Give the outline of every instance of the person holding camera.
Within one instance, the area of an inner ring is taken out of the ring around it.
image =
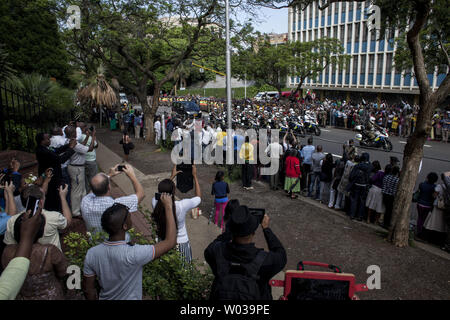
[[[58,190],[62,208],[62,212],[42,210],[42,215],[45,219],[44,234],[39,238],[38,242],[43,245],[48,244],[52,244],[61,250],[61,245],[59,231],[62,231],[69,227],[72,221],[72,213],[66,199],[68,191],[68,185],[61,186]],[[45,208],[46,197],[46,193],[49,183],[49,179],[46,179],[41,187],[34,184],[27,187],[21,193],[22,203],[26,208],[27,212],[35,206],[30,204],[32,200],[39,202],[39,208]],[[10,217],[8,221],[4,239],[4,243],[7,245],[17,244],[18,242],[15,237],[15,226],[16,220],[26,213],[21,213]]]
[[[104,211],[116,203],[120,203],[128,207],[129,211],[133,213],[138,211],[138,205],[141,203],[145,196],[143,187],[136,177],[132,166],[128,165],[117,165],[109,170],[109,174],[99,173],[91,179],[90,184],[92,192],[83,197],[81,204],[81,211],[83,219],[86,225],[87,230],[91,232],[102,232],[101,218]],[[111,178],[121,173],[124,172],[130,180],[136,193],[130,195],[114,199],[111,195],[111,191],[110,178]]]
[[[89,249],[85,257],[83,273],[83,290],[87,300],[142,300],[142,279],[143,267],[148,263],[162,256],[176,245],[176,228],[173,213],[173,201],[171,196],[164,193],[159,200],[163,204],[166,221],[165,232],[166,238],[154,245],[143,245],[127,243],[126,238],[127,231],[132,228],[131,214],[125,205],[116,203],[105,211],[101,218],[101,226],[109,235],[109,239],[98,245]],[[101,288],[97,293],[96,278]]]
[[[98,172],[98,168],[96,160],[96,150],[98,147],[97,141],[95,141],[94,149],[91,151],[86,153],[85,158],[85,170],[86,192],[88,193],[91,191],[89,182]],[[89,148],[92,142],[92,133],[96,130],[92,125],[89,129],[84,122],[81,128],[83,133],[81,136],[81,141],[88,139],[86,145]]]
[[[26,214],[23,219],[20,229],[21,236],[14,257],[7,265],[0,278],[0,300],[14,300],[21,289],[24,282],[27,276],[30,265],[30,259],[34,240],[41,226],[42,217],[41,213],[43,208],[39,208],[35,215]]]
[[[232,212],[224,233],[220,235],[205,249],[204,254],[205,259],[210,266],[215,277],[211,290],[210,300],[273,300],[269,280],[283,269],[287,262],[286,252],[282,244],[269,227],[270,218],[266,213],[263,217],[261,222],[256,215],[253,215],[247,206],[239,206]],[[269,253],[256,247],[254,243],[255,230],[261,225],[269,249]]]
[[[170,194],[173,202],[173,214],[175,218],[177,229],[177,249],[188,264],[192,261],[192,251],[185,223],[186,219],[186,214],[193,209],[198,207],[201,202],[201,191],[197,175],[197,170],[195,165],[192,165],[192,174],[195,187],[195,196],[191,198],[183,199],[179,201],[175,201],[175,195],[176,187],[173,180],[178,174],[182,174],[182,171],[177,171],[175,165],[170,179],[166,179],[160,182],[158,186],[158,192],[152,200],[153,211],[152,216],[157,225],[157,237],[163,240],[166,239],[165,229],[166,219],[161,201],[157,198],[160,194],[165,193]]]

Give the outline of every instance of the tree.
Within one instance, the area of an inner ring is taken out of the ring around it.
[[[74,54],[81,57],[81,51],[84,57],[93,56],[104,64],[111,76],[117,78],[121,85],[137,97],[144,111],[147,129],[147,141],[153,140],[153,120],[158,107],[160,91],[166,83],[172,80],[181,63],[192,56],[196,49],[202,43],[202,37],[209,36],[209,44],[214,34],[210,26],[217,20],[218,12],[222,12],[216,0],[199,1],[195,0],[184,1],[180,0],[154,1],[137,0],[130,2],[98,1],[91,0],[71,1],[60,2],[62,16],[66,18],[64,10],[70,4],[78,4],[81,9],[81,30],[69,30],[65,31],[71,36],[72,48],[76,48],[80,51]],[[154,97],[150,105],[147,101],[149,87]]]
[[[0,2],[0,42],[5,44],[5,49],[9,54],[9,59],[14,69],[19,73],[27,73],[25,74],[37,73],[47,77],[53,77],[67,86],[71,84],[69,79],[70,67],[67,54],[60,37],[56,16],[54,12],[54,1],[50,0],[4,0]]]
[[[15,76],[16,71],[13,69],[12,64],[9,59],[9,55],[7,51],[4,49],[4,45],[0,44],[0,83],[4,82],[5,81],[12,80]]]
[[[233,73],[241,79],[247,78],[252,79],[259,83],[267,84],[276,88],[280,95],[283,87],[285,86],[286,80],[290,70],[290,52],[287,45],[272,46],[267,39],[263,39],[258,35],[252,39],[252,43],[250,47],[239,51],[237,55],[233,56],[233,64],[232,62]]]
[[[447,0],[373,0],[374,4],[380,7],[382,28],[379,35],[384,35],[385,30],[398,28],[406,34],[406,43],[409,50],[409,56],[404,50],[400,50],[396,59],[396,68],[403,69],[412,64],[419,89],[419,110],[417,118],[415,131],[408,139],[404,149],[402,170],[400,176],[399,187],[395,199],[392,220],[388,238],[395,246],[404,247],[408,245],[411,198],[413,192],[419,169],[420,162],[423,157],[423,147],[430,132],[433,114],[437,106],[445,100],[450,93],[450,61],[448,52],[450,41],[450,30],[449,25],[450,7]],[[262,5],[274,7],[282,7],[288,5],[296,5],[303,9],[311,4],[314,0],[297,0],[288,2],[279,0],[259,0]],[[438,89],[433,92],[427,76],[427,70],[443,71],[445,77]],[[348,1],[346,0],[329,0],[320,2],[319,11],[327,8],[331,3]],[[400,49],[402,49],[402,42],[404,38],[400,38]],[[364,0],[355,0],[361,2]]]
[[[331,65],[335,68],[337,67],[341,69],[344,68],[350,59],[350,56],[344,54],[344,48],[338,39],[332,38],[322,38],[307,42],[292,42],[290,45],[290,59],[289,63],[291,67],[291,75],[299,78],[299,82],[293,95],[294,96],[301,90],[306,78],[316,78],[320,73]]]

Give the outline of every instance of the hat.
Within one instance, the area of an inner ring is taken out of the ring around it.
[[[256,217],[251,214],[247,206],[240,206],[234,210],[231,216],[230,224],[229,226],[231,231],[234,236],[243,237],[247,236],[255,232],[258,227],[258,222]]]

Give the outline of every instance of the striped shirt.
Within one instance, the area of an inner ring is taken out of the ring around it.
[[[382,193],[393,196],[396,194],[398,186],[399,179],[397,176],[389,175],[385,175],[383,179],[383,182]]]

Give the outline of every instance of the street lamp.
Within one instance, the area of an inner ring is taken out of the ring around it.
[[[227,105],[228,125],[228,129],[232,130],[231,108],[231,70],[230,47],[230,38],[229,5],[229,0],[225,0],[226,8],[226,76],[227,98]]]

